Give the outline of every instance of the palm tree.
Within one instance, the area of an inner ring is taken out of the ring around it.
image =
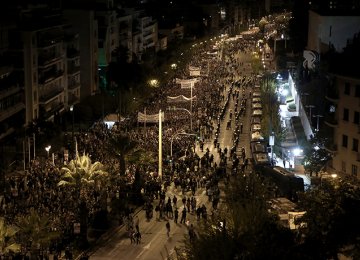
[[[19,230],[19,235],[20,239],[24,245],[30,243],[30,248],[32,257],[36,257],[39,253],[39,249],[44,248],[48,248],[52,240],[56,239],[60,237],[60,233],[52,230],[52,225],[49,216],[43,214],[41,215],[33,209],[31,209],[28,215],[25,215],[18,218],[17,224],[16,224]]]
[[[109,140],[107,147],[110,155],[115,155],[117,159],[118,157],[120,168],[120,174],[122,177],[125,173],[126,167],[126,155],[130,154],[136,146],[136,142],[132,140],[131,140],[129,136],[123,133],[118,133],[120,134],[114,134]]]
[[[20,245],[15,242],[15,236],[18,231],[18,229],[16,226],[8,225],[5,223],[5,219],[2,217],[0,217],[0,256],[2,256],[8,254],[12,252],[16,253],[20,251]]]
[[[58,186],[73,186],[77,188],[81,193],[83,187],[91,186],[96,187],[103,181],[105,176],[107,176],[107,172],[104,170],[104,166],[99,162],[92,163],[90,157],[85,154],[81,156],[77,155],[75,160],[71,160],[69,164],[61,169],[62,173],[63,171],[62,180],[58,184]],[[82,195],[80,192],[80,196]]]
[[[70,161],[70,163],[66,166],[61,169],[62,173],[61,180],[58,184],[58,186],[65,186],[72,187],[75,192],[75,198],[78,198],[78,200],[74,205],[78,210],[78,218],[80,221],[81,229],[80,233],[87,246],[87,230],[89,209],[94,214],[96,204],[97,202],[92,199],[94,192],[101,192],[101,184],[105,182],[107,178],[108,174],[104,169],[104,165],[99,162],[92,163],[90,157],[84,154],[80,157],[77,153],[75,160]]]

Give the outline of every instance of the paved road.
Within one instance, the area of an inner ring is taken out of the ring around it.
[[[171,228],[170,237],[167,237],[165,224],[165,220],[157,221],[155,217],[148,222],[145,217],[145,211],[141,210],[138,214],[140,222],[139,227],[142,234],[142,239],[140,244],[132,244],[124,227],[116,230],[101,247],[91,254],[90,260],[115,259],[136,259],[151,260],[168,259],[170,255],[174,253],[175,246],[180,244],[188,230],[186,224],[176,224],[170,219]],[[234,121],[232,128],[227,130],[226,125],[229,115],[230,108],[234,111],[234,101],[231,97],[227,112],[221,123],[221,128],[219,140],[221,148],[228,147],[229,150],[232,146],[232,132],[234,128]],[[246,116],[239,121],[243,122],[244,128],[243,134],[240,137],[239,147],[245,147],[248,157],[250,153],[249,135],[250,127],[250,99],[247,103]],[[205,204],[208,210],[208,214],[211,215],[211,204],[208,200],[204,188],[199,188],[196,193],[197,205]],[[177,190],[173,185],[167,189],[166,198],[176,195],[178,200],[184,196],[191,196],[191,193],[182,194],[181,189]],[[214,150],[213,140],[205,142],[204,149],[209,148],[210,152],[214,154],[215,160],[219,162],[217,150]],[[188,221],[196,226],[197,221],[195,214],[187,214]],[[239,55],[238,58],[246,63],[250,56]],[[247,69],[241,73],[244,75],[251,73],[250,67],[245,65]],[[201,158],[203,154],[197,146],[196,151]],[[179,221],[181,216],[181,207],[179,213]],[[229,86],[224,90],[227,91]]]

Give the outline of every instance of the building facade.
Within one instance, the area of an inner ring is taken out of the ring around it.
[[[341,52],[346,45],[347,44],[347,40],[353,38],[354,35],[359,32],[360,16],[350,15],[341,15],[336,12],[330,14],[326,12],[322,13],[309,10],[309,15],[308,38],[307,49],[315,51],[319,53],[323,53],[327,51],[331,48],[334,48],[337,52]]]
[[[325,124],[331,129],[330,132],[334,137],[326,146],[327,150],[332,153],[333,157],[332,161],[329,164],[327,170],[332,173],[341,174],[350,174],[359,177],[360,165],[360,149],[359,145],[360,137],[360,78],[346,76],[335,74],[333,77],[331,89],[329,89],[326,99],[329,101],[328,112],[325,119]]]

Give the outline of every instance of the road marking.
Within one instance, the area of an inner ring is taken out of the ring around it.
[[[146,246],[142,247],[145,249],[150,249],[151,243],[153,242],[149,242]]]
[[[152,239],[147,245],[143,247],[143,249],[140,253],[136,258],[137,259],[139,259],[145,251],[145,250],[149,250],[152,242]]]

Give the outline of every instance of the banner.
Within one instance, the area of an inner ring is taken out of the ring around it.
[[[176,78],[175,83],[178,84],[194,84],[198,82],[199,80],[199,78],[186,79],[182,79]]]
[[[138,122],[141,123],[145,122],[150,123],[158,123],[159,121],[159,114],[151,114],[153,115],[146,114],[139,112],[138,113]],[[164,122],[164,112],[161,112],[161,121]]]
[[[201,75],[201,71],[199,70],[190,70],[190,76],[200,76]]]
[[[176,78],[175,82],[178,84],[180,84],[182,89],[186,89],[194,87],[195,83],[196,83],[200,80],[198,78],[188,79],[180,79]]]
[[[196,98],[196,96],[191,97],[193,98],[188,98],[182,95],[174,97],[172,97],[168,96],[167,98],[167,102],[171,103],[172,102],[186,102],[191,100],[195,100]]]
[[[189,65],[189,70],[194,70],[192,71],[196,70],[200,70],[202,68],[198,67],[197,67]]]

